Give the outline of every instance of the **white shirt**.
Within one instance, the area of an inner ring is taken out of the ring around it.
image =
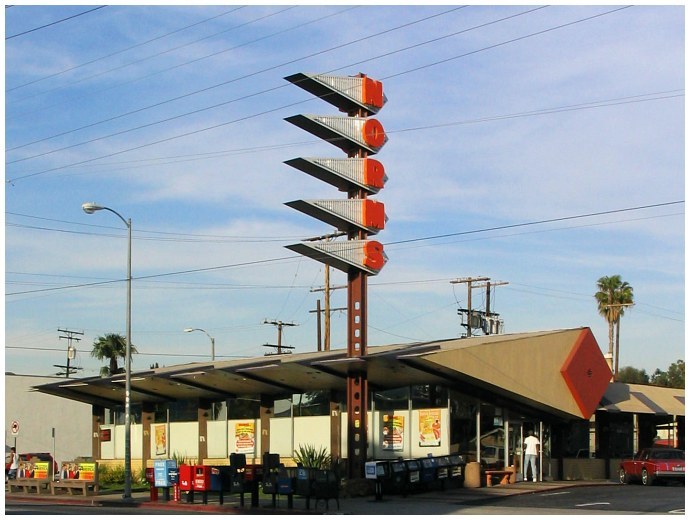
[[[525,455],[538,455],[538,451],[539,441],[535,436],[528,436],[525,440]]]
[[[15,451],[15,453],[11,453],[11,458],[10,469],[18,469],[18,456]]]

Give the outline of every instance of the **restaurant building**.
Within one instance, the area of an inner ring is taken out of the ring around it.
[[[366,371],[368,384],[367,429],[367,460],[462,454],[467,462],[479,461],[487,467],[512,467],[521,475],[523,440],[531,430],[541,439],[539,478],[561,480],[607,478],[616,475],[618,459],[659,441],[684,448],[684,390],[611,382],[611,371],[589,327],[562,330],[487,336],[369,347],[365,356],[349,358],[345,350],[264,356],[230,361],[198,362],[131,373],[131,442],[133,471],[153,464],[154,459],[178,458],[205,464],[226,464],[231,453],[245,453],[249,462],[260,463],[263,452],[277,453],[287,462],[301,446],[327,450],[335,461],[347,459],[346,379],[349,373]],[[121,464],[124,458],[124,374],[114,376],[72,379],[36,386],[39,392],[91,404],[92,457],[104,464]]]

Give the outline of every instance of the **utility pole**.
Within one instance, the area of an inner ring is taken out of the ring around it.
[[[64,336],[60,334],[59,339],[68,339],[67,358],[66,365],[53,365],[54,367],[63,369],[64,371],[55,375],[63,375],[63,373],[67,379],[73,373],[83,368],[79,367],[70,367],[70,361],[74,359],[76,355],[76,350],[73,346],[72,341],[81,341],[81,338],[76,336],[83,336],[84,332],[80,332],[62,329],[58,329],[58,331],[67,335]]]
[[[491,299],[491,287],[501,286],[502,285],[508,285],[509,282],[494,282],[492,285],[491,281],[487,281],[485,285],[486,287],[486,308],[485,313],[487,320],[491,317],[498,317],[498,314],[494,313],[493,316],[490,309],[491,307],[490,301]],[[485,327],[485,335],[490,335],[491,332],[490,327]],[[476,287],[482,287],[480,285]]]
[[[325,262],[324,287],[323,289],[312,290],[309,292],[324,291],[324,302],[325,306],[324,313],[324,323],[325,329],[323,345],[324,345],[323,351],[330,351],[330,319],[331,315],[330,302],[330,294],[331,290],[330,283],[330,265]],[[322,241],[329,242],[335,238],[346,235],[346,233],[341,231],[335,231],[335,232],[317,237],[313,237],[305,240],[305,242],[311,242]],[[319,352],[321,350],[321,333],[320,329],[321,323],[321,312],[320,307],[317,311],[317,318],[318,338],[317,343]]]
[[[467,338],[472,337],[472,294],[473,282],[484,281],[490,280],[490,278],[484,277],[466,277],[468,278],[457,279],[450,282],[452,284],[462,283],[466,283],[468,291],[467,310]],[[458,312],[463,311],[460,308]]]
[[[310,292],[325,292],[325,308],[321,309],[320,305],[321,301],[317,299],[317,309],[309,311],[311,313],[317,312],[317,343],[318,351],[321,351],[322,340],[321,339],[321,313],[324,313],[325,330],[323,340],[323,351],[330,351],[330,319],[333,312],[340,311],[347,311],[346,307],[331,308],[329,295],[332,290],[348,288],[344,285],[330,287],[330,277],[326,275],[325,280],[326,284],[324,287],[320,288],[311,289]],[[327,273],[329,269],[327,265]]]
[[[297,326],[297,324],[290,322],[284,322],[277,320],[272,320],[270,321],[265,319],[263,324],[268,324],[276,326],[278,330],[278,340],[276,345],[267,343],[263,345],[269,347],[277,348],[277,353],[278,355],[282,354],[282,349],[293,349],[293,346],[282,346],[282,333],[283,327],[290,326]],[[270,355],[269,353],[265,355]]]
[[[496,282],[492,283],[488,277],[467,277],[459,279],[451,280],[450,284],[466,283],[468,287],[467,305],[467,309],[458,309],[458,314],[462,316],[466,314],[467,318],[466,326],[467,330],[466,337],[472,337],[472,329],[478,328],[482,327],[486,335],[492,334],[492,326],[493,320],[498,318],[499,314],[491,312],[491,288],[502,285],[507,285],[509,282]],[[477,288],[486,288],[486,307],[485,311],[473,311],[472,304],[472,289]],[[476,284],[474,282],[486,282]]]

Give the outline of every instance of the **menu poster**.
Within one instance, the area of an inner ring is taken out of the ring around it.
[[[156,455],[163,455],[167,454],[167,424],[158,424],[154,426],[155,440],[155,451]]]
[[[404,447],[404,417],[399,415],[387,414],[381,414],[381,446],[383,450],[398,451],[402,451]]]
[[[255,426],[254,422],[239,422],[235,424],[235,448],[234,452],[240,454],[254,454],[255,450]]]
[[[429,410],[419,410],[419,447],[437,447],[441,446],[441,409],[431,409]]]

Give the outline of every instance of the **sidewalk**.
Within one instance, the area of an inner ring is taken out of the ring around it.
[[[161,511],[187,511],[191,513],[258,514],[339,514],[362,515],[393,514],[421,515],[438,514],[455,514],[496,499],[515,495],[553,491],[579,486],[612,485],[612,481],[599,480],[595,481],[575,481],[519,482],[515,484],[476,488],[460,488],[414,493],[404,497],[400,495],[384,495],[382,500],[377,501],[374,496],[347,498],[341,498],[339,510],[335,500],[331,500],[327,510],[323,500],[317,504],[311,499],[310,509],[306,510],[306,499],[295,496],[293,509],[287,508],[287,497],[278,497],[276,509],[272,507],[271,497],[260,496],[259,507],[252,508],[250,495],[245,493],[245,506],[241,508],[239,495],[224,495],[224,505],[219,504],[218,493],[208,493],[208,503],[203,505],[201,493],[196,492],[194,503],[165,501],[161,492],[158,501],[151,501],[149,492],[134,492],[130,501],[124,501],[120,494],[102,494],[94,496],[29,494],[19,493],[5,494],[5,504],[37,502],[65,505],[76,504],[83,506],[131,507]]]

